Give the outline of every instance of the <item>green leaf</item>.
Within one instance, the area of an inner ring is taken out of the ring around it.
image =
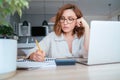
[[[18,14],[21,18],[22,14],[22,10],[21,9],[17,9]]]
[[[5,1],[9,4],[11,4],[11,1],[13,0],[7,0]]]
[[[16,12],[18,13],[21,18],[22,14],[22,10],[26,8],[29,8],[29,0],[0,0],[0,28],[0,34],[10,35],[11,32],[12,34],[13,28],[12,30],[9,26],[9,29],[8,27],[5,27],[10,25],[6,20],[6,16],[13,14],[12,15]],[[2,26],[4,25],[5,28],[4,29],[2,28],[1,27]]]
[[[9,25],[10,26],[3,25],[1,26],[0,27],[0,34],[7,36],[13,35],[13,31],[14,32],[12,27]]]
[[[3,7],[3,0],[0,0],[0,8]]]

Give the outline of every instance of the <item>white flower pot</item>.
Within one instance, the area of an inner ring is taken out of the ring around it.
[[[0,79],[4,79],[12,76],[15,75],[16,71],[16,66],[17,52],[17,40],[9,39],[0,39]]]

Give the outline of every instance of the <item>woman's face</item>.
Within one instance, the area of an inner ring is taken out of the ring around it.
[[[76,25],[77,20],[77,16],[76,15],[72,9],[68,9],[64,11],[61,18],[60,17],[60,21],[63,32],[68,33],[72,33],[74,28]]]

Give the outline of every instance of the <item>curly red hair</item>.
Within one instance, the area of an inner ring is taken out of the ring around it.
[[[60,19],[64,11],[64,10],[71,9],[74,11],[78,19],[79,18],[83,17],[83,15],[79,8],[75,5],[73,4],[67,4],[63,6],[59,9],[59,10],[56,15],[56,18],[54,27],[54,31],[56,34],[56,35],[60,36],[63,31],[62,30],[60,23]],[[84,27],[75,27],[73,31],[73,35],[76,33],[79,38],[84,34]]]

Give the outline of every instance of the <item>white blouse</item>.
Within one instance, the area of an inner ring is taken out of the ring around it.
[[[63,35],[63,33],[61,36],[57,36],[54,32],[49,33],[45,38],[42,38],[44,39],[40,41],[39,44],[42,50],[45,51],[46,55],[46,57],[59,58],[74,57],[80,57],[84,56],[82,57],[87,57],[87,52],[85,51],[83,46],[84,42],[84,37],[78,38],[75,34],[75,36],[72,43],[72,54],[69,50],[68,45]],[[35,50],[39,48],[35,47],[34,48],[29,50],[25,51],[25,53],[27,56],[28,58],[31,53],[37,51]]]

